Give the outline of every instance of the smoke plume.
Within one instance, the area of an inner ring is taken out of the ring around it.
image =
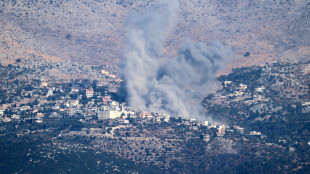
[[[170,58],[164,58],[163,51],[166,37],[172,29],[177,17],[179,6],[178,1],[167,1],[165,12],[161,12],[154,10],[150,10],[142,15],[134,14],[129,15],[127,21],[127,26],[131,28],[127,37],[127,48],[124,54],[124,59],[120,67],[120,75],[125,80],[121,87],[122,91],[126,93],[127,102],[131,106],[143,111],[166,113],[177,117],[181,116],[187,118],[192,117],[202,120],[205,114],[201,102],[203,97],[207,95],[210,85],[214,80],[216,72],[224,67],[231,53],[230,49],[226,48],[217,41],[208,46],[202,42],[195,43],[187,39],[185,41],[177,56]]]

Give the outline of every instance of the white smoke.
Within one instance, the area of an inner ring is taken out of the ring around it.
[[[172,29],[173,24],[176,20],[179,7],[178,1],[174,0],[166,3],[166,13],[160,13],[157,11],[150,10],[142,15],[133,14],[129,15],[127,24],[131,29],[128,34],[127,49],[124,55],[124,59],[120,67],[120,74],[124,81],[122,88],[126,95],[127,101],[131,106],[143,111],[155,112],[171,114],[172,116],[193,117],[200,120],[204,118],[204,111],[201,102],[203,97],[207,95],[210,85],[214,80],[216,72],[224,67],[231,53],[230,49],[224,47],[221,43],[215,42],[208,46],[203,43],[194,43],[189,40],[185,40],[183,46],[178,52],[178,56],[168,59],[163,59],[163,50],[166,37]]]

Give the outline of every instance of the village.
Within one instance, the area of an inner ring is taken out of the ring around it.
[[[108,120],[116,125],[130,125],[133,121],[137,124],[149,123],[150,124],[167,123],[171,122],[171,116],[168,114],[151,113],[138,111],[134,108],[127,106],[125,102],[117,102],[115,98],[115,94],[118,84],[122,81],[117,76],[115,70],[104,68],[95,68],[91,67],[92,71],[89,70],[87,66],[81,66],[67,62],[63,63],[37,62],[25,62],[22,65],[18,63],[16,66],[10,66],[6,67],[7,75],[10,76],[11,71],[15,72],[22,69],[28,74],[17,75],[13,78],[7,79],[6,86],[3,85],[2,90],[6,92],[6,99],[1,101],[0,110],[0,121],[5,123],[10,122],[17,123],[26,121],[35,124],[39,124],[45,121],[51,122],[54,118],[56,120],[68,118],[73,118],[83,123],[88,122],[96,123]],[[205,98],[214,100],[209,107],[219,104],[224,105],[241,101],[245,105],[249,106],[254,104],[267,103],[272,100],[266,93],[266,87],[262,85],[248,88],[248,85],[242,83],[238,84],[230,80],[222,80],[222,86],[216,94],[211,94]],[[194,117],[189,119],[173,118],[174,119],[180,119],[178,125],[182,124],[189,127],[192,130],[199,130],[201,126],[210,129],[216,129],[216,136],[221,137],[230,132],[234,132],[245,133],[244,128],[236,124],[228,126],[218,122],[198,121]],[[74,71],[76,77],[88,76],[95,79],[63,79],[64,74],[68,73],[72,74]],[[265,137],[261,132],[254,130],[248,130],[246,134]],[[302,82],[296,82],[286,89],[286,94],[293,94],[288,92],[293,85],[295,91]],[[62,78],[56,78],[50,74],[59,71],[63,71]],[[271,67],[266,66],[264,70],[269,76],[272,71]],[[204,140],[210,141],[210,134],[204,134]],[[271,112],[276,112],[282,109],[282,107],[275,107]],[[305,101],[301,104],[306,108],[310,103]],[[109,137],[115,136],[106,132],[105,135]],[[32,69],[41,69],[39,73]],[[23,89],[16,84],[23,84]],[[279,72],[284,72],[283,67]],[[237,114],[242,114],[241,110]],[[106,129],[112,129],[107,126]],[[8,89],[11,84],[12,88]],[[276,83],[280,83],[278,79]],[[282,80],[281,84],[285,84]],[[254,107],[250,108],[254,111]]]
[[[7,66],[1,66],[1,72],[4,78],[1,88],[0,123],[0,136],[10,136],[13,132],[17,139],[29,136],[48,136],[53,145],[60,149],[90,149],[114,154],[122,158],[139,163],[150,164],[158,167],[162,170],[171,170],[177,161],[182,163],[186,162],[188,156],[196,156],[194,161],[198,163],[201,159],[219,155],[236,156],[247,154],[247,150],[253,150],[268,154],[275,150],[290,154],[292,158],[297,157],[299,152],[303,152],[309,149],[310,141],[299,136],[291,139],[284,135],[273,136],[267,131],[256,125],[278,118],[280,113],[290,116],[290,109],[295,109],[300,119],[308,119],[306,115],[309,111],[309,103],[300,91],[307,90],[301,75],[298,79],[291,75],[286,81],[276,78],[274,84],[284,88],[283,95],[290,95],[288,99],[283,96],[282,100],[278,100],[282,95],[273,95],[273,89],[280,87],[267,84],[258,83],[254,80],[250,82],[242,79],[234,78],[234,72],[229,76],[220,77],[217,82],[221,86],[217,92],[206,97],[203,104],[212,116],[222,121],[208,120],[197,120],[193,117],[183,118],[169,115],[165,113],[147,112],[139,111],[129,106],[118,97],[116,93],[118,85],[123,81],[118,78],[114,69],[107,67],[90,67],[65,63],[26,63]],[[296,98],[298,103],[289,103],[288,108],[284,108],[276,102],[295,101],[291,99]],[[268,73],[275,70],[265,68],[261,73]],[[66,75],[71,77],[73,73],[76,78],[72,79],[65,79]],[[260,154],[254,154],[253,158],[260,159]],[[220,116],[225,116],[230,121],[226,122]],[[53,72],[65,72],[58,76]],[[254,66],[251,71],[257,72]],[[38,72],[33,69],[44,69]],[[253,78],[258,79],[253,72]],[[191,149],[197,150],[191,154]],[[71,69],[67,71],[64,67]],[[281,77],[283,73],[276,77]]]
[[[25,62],[21,65],[18,60],[16,66],[8,65],[5,70],[7,75],[3,80],[8,81],[2,85],[2,92],[5,92],[4,100],[1,101],[0,110],[1,122],[14,122],[29,121],[33,123],[42,123],[45,119],[49,120],[54,119],[61,119],[67,117],[77,118],[81,122],[99,120],[112,119],[120,123],[128,124],[130,119],[140,119],[139,123],[148,122],[152,123],[170,122],[170,115],[156,113],[138,112],[133,108],[126,106],[126,102],[120,103],[112,99],[110,94],[116,91],[117,85],[122,81],[115,75],[115,71],[104,69],[96,69],[91,71],[85,66],[82,67],[72,63],[64,62],[59,63],[51,62]],[[220,129],[218,135],[222,136],[225,134],[223,130],[229,127],[218,123],[208,124],[208,121],[198,123],[194,117],[188,120],[182,118],[182,123],[188,126],[193,122],[198,126],[193,126],[194,131],[198,127],[202,125]],[[62,79],[68,73],[73,74],[77,77],[87,76],[93,80],[85,79]],[[55,72],[63,72],[56,78]],[[9,75],[13,72],[17,74],[15,78],[10,78],[15,75]],[[16,73],[18,71],[22,71],[24,74]],[[38,72],[34,69],[41,69]]]
[[[97,81],[83,80],[84,79],[71,82],[54,82],[50,83],[44,80],[37,81],[31,84],[27,84],[25,88],[18,91],[16,89],[10,91],[14,94],[9,96],[15,102],[1,104],[0,108],[1,122],[11,122],[16,123],[28,121],[34,124],[38,124],[42,123],[46,120],[50,121],[54,119],[75,118],[81,122],[98,122],[109,119],[114,123],[122,125],[130,124],[130,120],[135,119],[137,124],[170,122],[171,116],[167,114],[152,113],[144,112],[137,112],[134,108],[127,106],[125,102],[120,103],[112,99],[111,95],[107,94],[112,92],[105,89],[106,88],[95,82]],[[225,130],[230,131],[229,127],[219,123],[209,123],[208,121],[200,122],[194,118],[188,119],[184,119],[178,118],[182,120],[179,124],[183,124],[190,127],[190,129],[197,130],[202,126],[209,128],[218,129],[217,136],[225,136]],[[119,80],[114,75],[110,75],[107,71],[101,70],[102,74],[111,76],[118,84]],[[244,131],[240,126],[235,126],[240,133]],[[209,141],[209,136],[207,133],[205,140]],[[110,137],[114,135],[106,135]]]

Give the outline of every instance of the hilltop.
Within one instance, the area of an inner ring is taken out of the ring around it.
[[[58,61],[70,60],[85,64],[103,64],[116,65],[121,60],[126,36],[127,29],[124,24],[125,18],[128,13],[134,12],[138,13],[149,7],[158,6],[158,1],[150,0],[141,1],[99,0],[91,0],[87,1],[77,0],[58,1],[54,0],[20,1],[14,1],[2,0],[0,4],[0,37],[2,41],[0,45],[0,60],[3,65],[13,63],[17,58],[35,60],[42,59],[50,61]],[[167,41],[165,52],[173,55],[181,45],[185,36],[195,41],[210,42],[217,39],[231,47],[234,52],[231,67],[236,67],[256,65],[262,65],[266,62],[275,62],[281,60],[297,61],[301,59],[309,59],[309,30],[310,20],[309,8],[310,1],[284,1],[280,0],[274,1],[263,1],[253,2],[249,0],[243,1],[204,1],[180,0],[180,13],[173,32]]]

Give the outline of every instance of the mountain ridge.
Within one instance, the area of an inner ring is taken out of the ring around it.
[[[123,24],[128,13],[138,13],[147,8],[160,8],[157,1],[150,0],[146,1],[91,0],[86,2],[81,0],[55,1],[38,0],[38,1],[25,2],[2,0],[0,4],[0,18],[1,28],[0,37],[2,41],[0,45],[0,59],[2,64],[12,63],[19,58],[28,58],[32,59],[43,54],[52,57],[87,64],[108,64],[117,66],[118,62],[122,60],[122,55],[125,44],[127,27]],[[169,36],[165,47],[168,52],[176,52],[181,45],[184,38],[189,38],[195,41],[201,41],[207,43],[218,40],[233,48],[232,62],[227,69],[244,66],[262,65],[267,62],[288,61],[297,61],[301,59],[309,59],[310,52],[309,35],[309,1],[275,1],[271,2],[233,1],[204,1],[180,0],[180,14],[173,32]],[[33,50],[38,54],[27,51],[28,49]],[[244,56],[246,52],[250,52],[248,56]]]

